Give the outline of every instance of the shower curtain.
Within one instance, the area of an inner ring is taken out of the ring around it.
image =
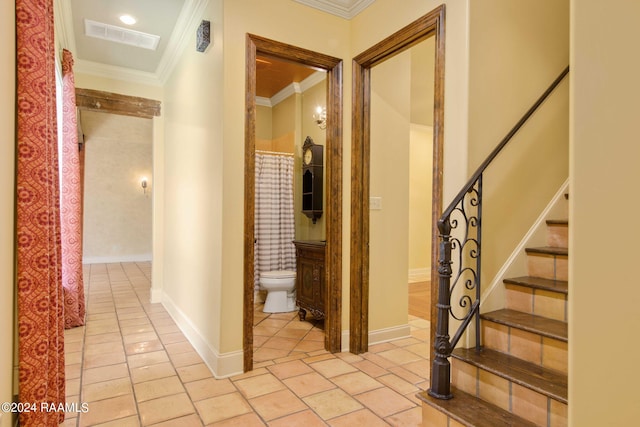
[[[292,156],[256,153],[255,202],[255,237],[254,288],[257,292],[259,285],[260,272],[279,270],[295,270],[295,248],[293,244],[295,230],[294,217],[293,188],[293,172],[294,160]]]

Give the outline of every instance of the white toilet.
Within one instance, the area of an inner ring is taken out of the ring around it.
[[[260,284],[261,288],[267,291],[267,295],[264,306],[263,312],[270,313],[291,312],[297,310],[295,302],[295,285],[296,271],[279,270],[260,273]]]

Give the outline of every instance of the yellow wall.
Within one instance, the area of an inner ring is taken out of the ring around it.
[[[409,89],[410,75],[407,68],[406,80],[393,76],[389,81],[406,83],[407,87],[398,89],[396,95],[405,97],[403,104],[407,111],[393,115],[380,112],[375,118],[372,110],[371,153],[371,197],[382,196],[382,211],[371,211],[370,276],[369,327],[370,331],[399,326],[407,323],[408,231],[408,193],[409,183],[408,168],[410,105]],[[468,1],[382,1],[378,0],[351,21],[352,56],[357,55],[442,4],[446,4],[445,126],[444,131],[444,199],[446,203],[466,180],[467,84],[467,21]],[[386,143],[387,148],[393,149],[399,141],[390,136],[380,145],[373,138],[383,137],[381,132],[394,131],[385,125],[393,118],[403,122],[404,130],[398,138],[403,138],[407,143],[403,151],[383,151]],[[401,160],[406,167],[392,167]],[[380,63],[372,72],[385,65]],[[376,101],[372,99],[372,109],[376,106]],[[350,103],[345,103],[345,108],[349,108]],[[385,184],[389,184],[389,188],[384,189]]]
[[[444,198],[445,205],[452,199],[467,179],[467,125],[469,40],[468,25],[469,0],[449,0],[445,1],[423,0],[403,0],[402,2],[390,0],[377,0],[351,21],[351,50],[353,56],[357,55],[442,4],[446,6],[445,92],[446,96],[445,108],[444,143]],[[345,109],[349,108],[350,103],[345,103]],[[349,72],[345,71],[345,76],[350,76]]]
[[[589,0],[572,0],[571,5],[571,87],[570,200],[569,315],[569,425],[574,426],[636,426],[640,418],[637,385],[640,381],[636,336],[640,326],[640,290],[634,269],[638,262],[637,243],[640,237],[640,228],[632,213],[638,209],[637,184],[640,180],[638,132],[638,100],[640,96],[640,57],[636,54],[640,31],[637,21],[640,14],[640,2],[621,0],[604,2]]]
[[[514,2],[510,0],[487,0],[470,4],[469,110],[468,175],[472,174],[480,164],[525,112],[569,63],[569,0],[530,0]],[[489,284],[522,238],[568,176],[568,80],[563,83],[542,108],[520,131],[485,174],[483,183],[482,282]]]
[[[409,176],[411,65],[411,53],[406,51],[374,67],[371,73],[371,129],[370,196],[381,200],[381,210],[371,209],[369,216],[370,225],[369,308],[369,330],[373,331],[394,326],[405,325],[407,321],[408,300],[409,238]]]
[[[244,147],[244,105],[245,75],[236,71],[245,69],[245,44],[247,32],[341,58],[348,64],[350,58],[348,46],[344,41],[349,39],[349,22],[339,18],[291,1],[279,0],[266,2],[258,0],[244,0],[224,3],[224,87],[223,91],[224,113],[223,146],[222,151],[224,162],[222,177],[224,184],[222,203],[223,226],[221,241],[224,248],[221,279],[222,285],[222,297],[225,303],[220,314],[220,323],[224,325],[220,345],[221,353],[242,349],[242,303],[243,239]],[[344,140],[347,145],[351,134],[346,130]],[[349,93],[348,85],[349,79],[345,77],[345,93]],[[345,117],[345,124],[349,124],[348,113]],[[348,212],[345,212],[344,221],[348,221]],[[349,75],[350,70],[345,68],[345,76]]]
[[[15,2],[1,2],[0,9],[0,33],[2,42],[0,52],[0,60],[3,65],[3,71],[0,75],[0,91],[3,95],[0,100],[0,237],[0,295],[0,327],[2,331],[0,335],[0,402],[11,402],[13,394],[12,381],[13,383],[14,329],[14,219],[15,200],[14,196],[15,176],[14,162],[15,154]],[[0,427],[9,427],[12,421],[11,414],[0,412]]]
[[[312,118],[314,114],[317,106],[325,107],[326,101],[326,80],[309,88],[302,93],[301,112],[301,128],[300,135],[296,140],[295,163],[296,183],[302,183],[302,146],[307,136],[311,137],[315,144],[321,145],[325,146],[323,154],[325,169],[326,167],[326,131],[319,128]],[[297,187],[294,193],[296,204],[296,239],[305,240],[326,240],[326,214],[323,214],[314,225],[312,220],[301,213],[302,204],[301,189]],[[323,194],[323,207],[326,207],[326,197],[328,189],[326,187],[326,168],[323,176],[325,184]]]
[[[424,280],[430,280],[432,226],[431,222],[432,204],[432,192],[433,142],[433,129],[429,126],[416,125],[412,123],[410,129],[409,142],[410,146],[409,173],[410,171],[409,192],[409,249],[408,253],[409,263],[409,273],[425,277]]]
[[[256,105],[256,149],[272,151],[271,138],[272,140],[272,107],[264,106]]]

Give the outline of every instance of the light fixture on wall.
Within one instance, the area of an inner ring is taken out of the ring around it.
[[[196,50],[199,52],[205,52],[211,41],[211,28],[210,21],[206,20],[202,20],[197,30],[196,37]]]
[[[143,192],[146,196],[146,189],[148,185],[148,182],[146,177],[142,177],[140,183],[141,186],[143,190]]]
[[[316,111],[313,115],[313,119],[320,129],[326,129],[326,125],[327,115],[326,107],[317,106]]]

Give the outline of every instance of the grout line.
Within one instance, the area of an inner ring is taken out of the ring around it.
[[[194,413],[172,418],[165,419],[157,422],[166,422],[172,420],[176,420],[180,417],[195,415],[204,425],[203,418],[195,405],[196,401],[192,399],[187,390],[185,384],[195,381],[199,381],[200,379],[186,382],[182,380],[174,363],[170,356],[166,346],[157,328],[164,325],[156,326],[152,318],[168,315],[164,309],[157,311],[153,308],[157,306],[149,302],[143,303],[143,300],[147,294],[138,277],[143,278],[150,283],[150,279],[146,272],[146,270],[136,263],[128,264],[121,263],[117,265],[105,264],[100,265],[105,271],[104,273],[108,283],[100,286],[96,291],[103,297],[108,297],[108,303],[113,304],[113,311],[107,311],[106,313],[113,314],[117,323],[121,342],[123,349],[128,376],[132,389],[133,396],[135,403],[136,414],[138,422],[142,425],[141,414],[131,372],[131,367],[129,364],[129,357],[150,352],[127,354],[126,346],[121,324],[121,315],[129,313],[132,308],[134,313],[140,308],[144,316],[144,320],[150,324],[161,345],[162,350],[166,354],[169,363],[174,370],[183,390],[178,393],[184,393],[193,405]],[[288,417],[307,410],[313,413],[325,423],[329,420],[322,417],[312,408],[292,389],[282,380],[269,370],[271,366],[276,366],[280,363],[284,363],[299,360],[311,369],[315,373],[319,375],[334,386],[331,390],[337,389],[345,392],[363,407],[372,412],[375,416],[381,420],[386,420],[390,417],[415,408],[421,406],[409,397],[413,392],[407,394],[403,394],[390,386],[383,383],[378,387],[355,394],[350,394],[333,381],[340,376],[327,377],[313,367],[314,363],[319,363],[323,360],[309,360],[325,353],[331,357],[327,359],[341,360],[356,369],[352,372],[359,372],[379,382],[376,377],[374,377],[358,367],[352,364],[356,362],[349,362],[338,356],[327,352],[323,350],[304,351],[300,351],[301,357],[288,360],[282,360],[291,357],[296,347],[309,336],[312,331],[317,331],[322,330],[318,327],[319,321],[311,319],[312,326],[308,329],[306,329],[303,335],[297,339],[297,344],[292,349],[288,351],[286,356],[270,360],[271,364],[264,366],[265,372],[274,377],[287,390],[293,393],[298,399],[304,403],[306,408],[296,412],[283,415],[268,422],[272,422],[282,418]],[[386,388],[393,391],[406,399],[411,403],[411,407],[396,411],[383,417],[378,415],[366,404],[354,397],[381,388]],[[233,376],[228,380],[233,387],[233,393],[237,393],[252,409],[253,414],[266,424],[269,424],[254,407],[250,401],[240,390],[237,386]],[[82,396],[83,390],[84,354],[85,356],[86,338],[89,312],[87,315],[87,322],[83,330],[81,372],[79,395]],[[92,273],[98,274],[98,271],[103,272],[96,266],[89,265],[89,283],[85,285],[85,291],[88,296],[87,303],[91,297],[91,291],[95,289],[91,280]],[[402,367],[406,364],[393,362],[393,366],[386,368],[373,361],[363,357],[357,362],[368,360],[368,362],[376,366],[384,372],[383,376],[390,374],[396,375],[389,369],[393,367]],[[397,375],[396,376],[417,388],[420,389],[419,384],[427,381],[422,374],[417,374],[412,371],[407,372],[416,376],[415,380],[408,380]],[[298,319],[293,313],[291,319],[281,319],[287,321],[286,326]],[[331,418],[331,419],[353,413],[361,409],[353,409],[355,410]],[[137,303],[131,306],[132,302],[130,299],[135,295]],[[405,347],[392,343],[398,350]],[[270,314],[258,322],[258,324],[271,316]],[[114,290],[113,283],[115,279],[117,288]],[[160,396],[150,400],[168,397],[166,396]],[[268,339],[276,336],[277,332],[268,337]],[[76,420],[76,425],[79,425],[79,415]],[[118,304],[124,304],[124,306],[118,308]],[[162,378],[158,378],[147,381],[155,381]],[[122,419],[135,416],[133,414]],[[421,360],[425,358],[418,354]],[[120,313],[123,309],[127,313]],[[208,399],[210,397],[206,397],[200,400]],[[102,368],[110,365],[100,366]],[[283,330],[285,328],[280,328],[279,331]],[[137,275],[142,272],[142,276]],[[379,354],[370,352],[370,354]]]

